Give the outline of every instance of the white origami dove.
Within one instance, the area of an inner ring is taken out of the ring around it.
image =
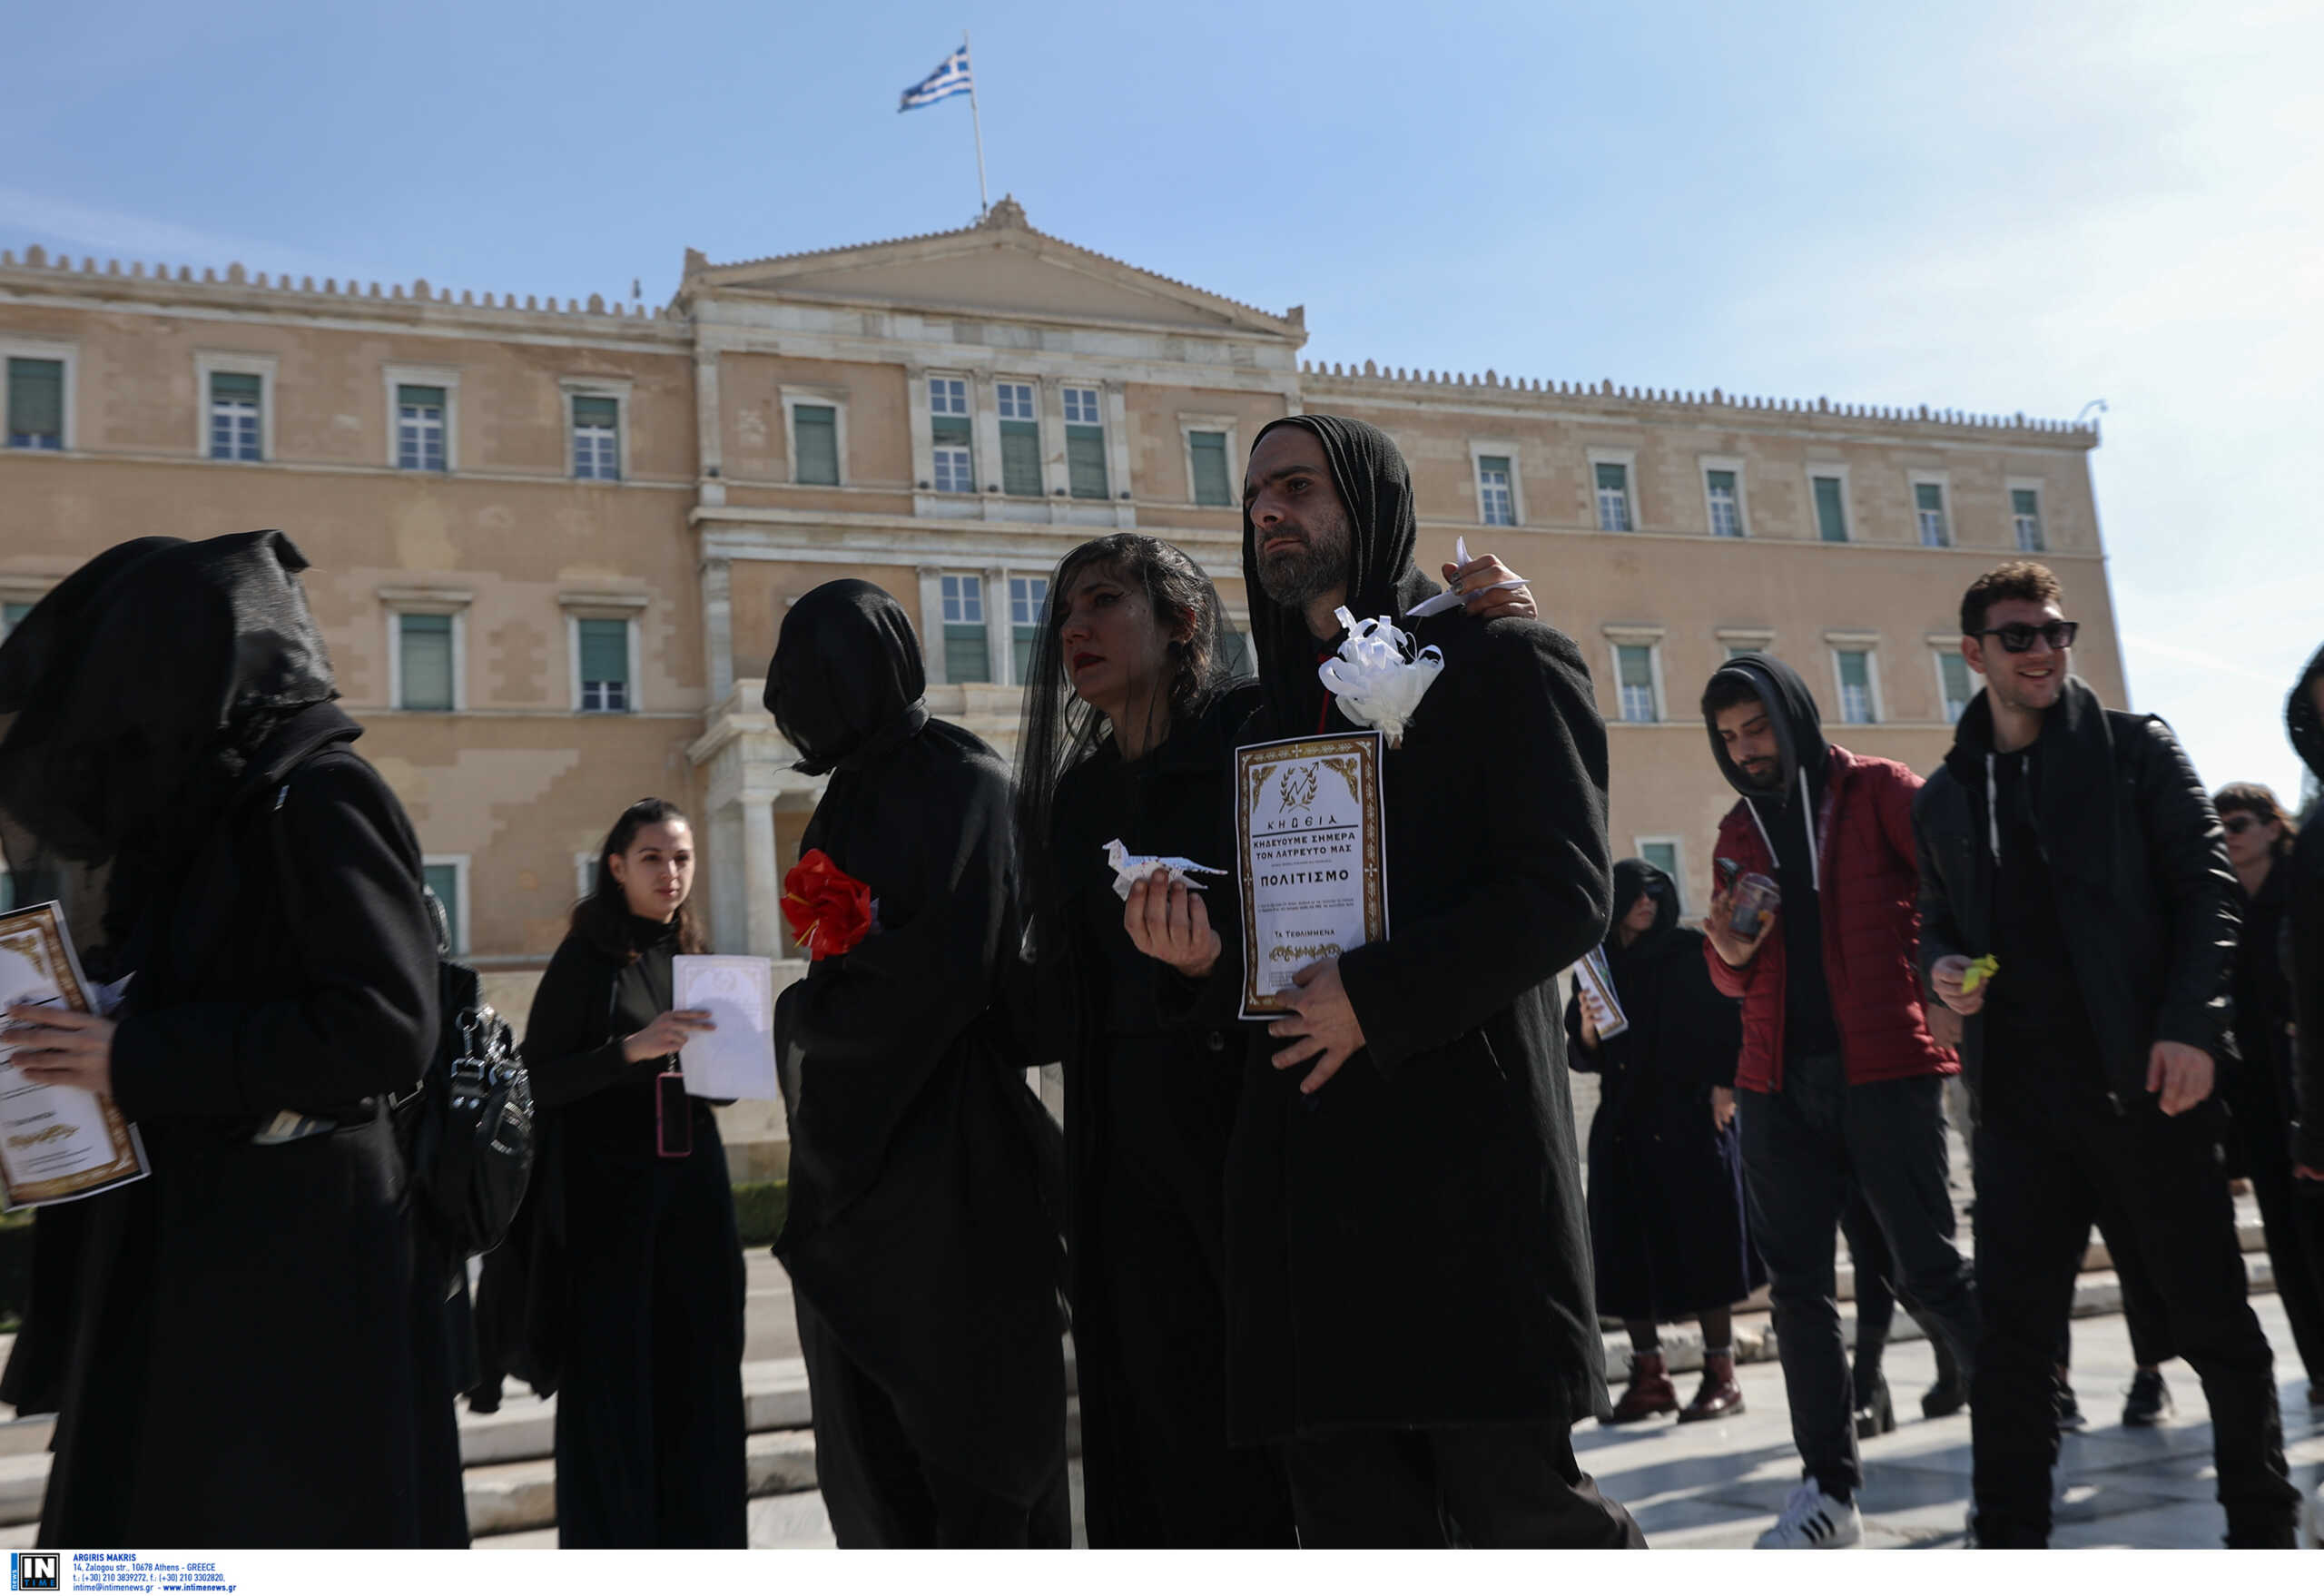
[[[1359,621],[1343,606],[1334,614],[1348,635],[1335,655],[1317,667],[1323,685],[1338,698],[1342,713],[1354,722],[1383,731],[1391,747],[1400,746],[1403,733],[1422,699],[1445,666],[1440,651],[1432,645],[1409,658],[1413,640],[1386,616]]]
[[[1135,882],[1148,878],[1157,868],[1167,868],[1171,883],[1187,885],[1190,890],[1202,891],[1205,884],[1193,881],[1187,872],[1226,874],[1225,870],[1204,866],[1179,856],[1131,855],[1118,838],[1103,846],[1108,864],[1115,872],[1114,891],[1126,902]]]
[[[1424,618],[1453,608],[1463,604],[1468,595],[1455,588],[1436,595],[1414,606],[1405,613],[1408,619]],[[1525,585],[1525,578],[1513,577],[1474,591],[1489,591],[1516,588]],[[1466,566],[1472,560],[1462,536],[1456,540],[1456,566]]]

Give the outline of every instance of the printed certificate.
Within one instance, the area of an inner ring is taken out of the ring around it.
[[[1245,949],[1241,1017],[1258,1020],[1288,1010],[1285,995],[1300,969],[1388,935],[1380,733],[1368,732],[1285,740],[1236,749],[1236,818]]]
[[[778,1096],[773,1038],[773,972],[770,960],[747,956],[681,954],[673,958],[675,1008],[707,1010],[716,1030],[691,1037],[681,1049],[680,1060],[688,1095],[713,1099],[771,1099]]]
[[[110,1098],[74,1088],[33,1082],[15,1069],[9,1035],[0,1030],[0,1180],[8,1209],[70,1200],[141,1177],[147,1172],[141,1142]],[[0,916],[0,1005],[40,1005],[93,1012],[92,990],[78,966],[60,905],[50,901]]]
[[[1625,1033],[1630,1025],[1620,1005],[1603,947],[1594,949],[1572,969],[1582,1005],[1588,1010],[1601,1042]]]

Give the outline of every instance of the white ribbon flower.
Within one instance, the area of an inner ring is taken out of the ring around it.
[[[1385,616],[1359,621],[1343,606],[1334,614],[1348,635],[1334,656],[1323,662],[1317,671],[1323,685],[1338,699],[1341,710],[1351,721],[1383,731],[1390,747],[1400,746],[1403,732],[1420,702],[1445,665],[1440,650],[1432,645],[1413,654],[1412,638]]]
[[[1108,866],[1115,872],[1114,890],[1122,901],[1127,901],[1134,883],[1148,877],[1156,868],[1167,868],[1171,884],[1183,884],[1194,891],[1201,891],[1206,884],[1193,881],[1187,872],[1225,875],[1226,871],[1201,865],[1185,858],[1170,856],[1131,855],[1118,838],[1103,845]]]

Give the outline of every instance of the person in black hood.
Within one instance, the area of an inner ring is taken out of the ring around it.
[[[820,1487],[842,1547],[1061,1547],[1070,1544],[1061,1320],[1060,1133],[1024,1079],[1000,986],[1022,940],[1008,766],[980,739],[928,714],[919,640],[896,600],[870,583],[845,579],[815,587],[789,610],[768,672],[765,703],[805,772],[830,778],[801,842],[870,891],[872,921],[861,941],[821,955],[779,1000],[775,1026],[792,1142],[788,1212],[774,1250],[792,1277],[812,1396]]]
[[[110,1019],[14,1009],[15,1065],[29,1079],[107,1091],[143,1136],[150,1177],[38,1214],[34,1296],[3,1383],[18,1412],[58,1414],[40,1539],[66,1546],[459,1546],[467,1538],[441,1276],[423,1279],[388,1100],[418,1083],[438,1037],[437,965],[416,841],[399,803],[350,744],[361,729],[339,710],[327,654],[297,576],[307,563],[286,536],[271,529],[192,542],[151,537],[107,549],[58,586],[0,643],[0,810],[36,868],[96,872],[103,907],[89,972],[127,989]]]
[[[1263,702],[1242,741],[1356,729],[1319,683],[1316,663],[1340,642],[1334,609],[1396,618],[1445,663],[1382,769],[1391,935],[1304,971],[1295,1012],[1249,1031],[1249,1051],[1226,1172],[1229,1431],[1239,1442],[1285,1443],[1302,1545],[1639,1546],[1637,1526],[1579,1468],[1570,1426],[1604,1404],[1603,1368],[1555,978],[1603,938],[1610,907],[1605,737],[1586,671],[1571,640],[1537,621],[1407,614],[1435,587],[1413,565],[1417,532],[1407,468],[1385,433],[1345,418],[1302,414],[1272,423],[1255,441],[1245,488],[1244,563]]]
[[[1614,927],[1604,947],[1607,968],[1627,1029],[1602,1039],[1577,990],[1565,1016],[1576,1069],[1600,1074],[1600,1103],[1590,1128],[1589,1207],[1600,1313],[1624,1320],[1634,1350],[1630,1382],[1609,1424],[1676,1412],[1681,1424],[1719,1418],[1745,1411],[1734,1374],[1731,1307],[1764,1284],[1764,1273],[1748,1236],[1732,1089],[1741,1032],[1737,1004],[1713,987],[1700,952],[1701,931],[1680,925],[1677,883],[1644,859],[1614,865]],[[1659,1349],[1658,1322],[1699,1317],[1703,1339],[1703,1382],[1694,1400],[1682,1411]]]
[[[1857,1391],[1846,1355],[1837,1294],[1836,1228],[1858,1193],[1883,1238],[1896,1279],[1964,1369],[1972,1368],[1979,1325],[1970,1266],[1956,1251],[1941,1087],[1960,1067],[1933,1036],[1910,961],[1918,882],[1910,815],[1919,779],[1905,766],[1828,744],[1807,685],[1787,664],[1749,652],[1728,661],[1709,679],[1701,704],[1715,760],[1740,798],[1721,822],[1714,853],[1722,872],[1773,878],[1781,893],[1771,921],[1748,938],[1733,930],[1733,883],[1715,892],[1704,926],[1706,963],[1718,990],[1742,1000],[1744,1047],[1736,1079],[1752,1236],[1768,1268],[1793,1427],[1805,1476],[1761,1547],[1845,1547],[1861,1537],[1859,1428],[1878,1428],[1888,1405],[1885,1387]]]
[[[1963,656],[1987,684],[1960,719],[1953,749],[1922,791],[1914,814],[1922,862],[1919,963],[1935,994],[1967,1020],[1961,1047],[1975,1107],[1976,1271],[1985,1325],[1973,1378],[1973,1532],[1983,1546],[2046,1545],[2058,1440],[2053,1401],[2053,1362],[2091,1223],[2100,1219],[2112,1244],[2133,1249],[2163,1305],[2171,1346],[2199,1372],[2211,1409],[2219,1495],[2230,1546],[2292,1546],[2300,1498],[2288,1473],[2270,1348],[2250,1305],[2223,1167],[2224,1116],[2212,1090],[2215,1061],[2228,1046],[2239,911],[2217,814],[2175,738],[2159,718],[2108,711],[2070,668],[2074,635],[2055,576],[2040,565],[2015,560],[1984,574],[1962,599]]]
[[[2317,803],[2303,815],[2301,835],[2289,861],[2289,898],[2285,911],[2287,973],[2290,982],[2299,1082],[2299,1128],[2297,1148],[2298,1173],[2302,1181],[2324,1183],[2324,803]],[[2309,663],[2287,701],[2286,722],[2290,740],[2314,779],[2324,783],[2324,647]]]

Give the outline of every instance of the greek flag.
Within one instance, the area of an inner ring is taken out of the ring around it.
[[[972,91],[972,82],[968,50],[965,45],[946,57],[937,69],[922,81],[902,92],[899,112],[931,104],[954,94]]]

